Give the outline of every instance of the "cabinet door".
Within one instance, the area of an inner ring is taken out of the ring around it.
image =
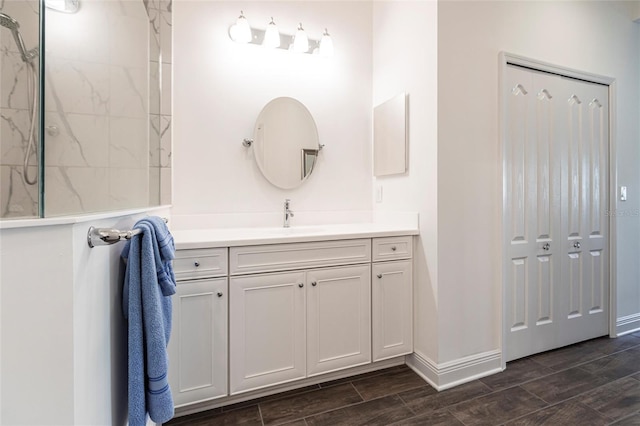
[[[169,344],[169,380],[175,405],[179,406],[227,395],[227,281],[227,277],[223,278],[186,281],[178,282],[176,294],[173,298],[173,317],[172,333]]]
[[[394,261],[392,262],[374,263],[372,267],[372,332],[373,362],[413,352],[412,324],[413,320],[412,309],[412,261]]]
[[[305,304],[304,272],[265,274],[230,278],[230,377],[231,393],[234,394],[303,378],[306,372],[305,361]]]
[[[307,272],[307,351],[308,355],[307,370],[308,376],[315,375],[371,362],[371,341],[370,337],[371,321],[370,264],[354,266],[318,269]]]

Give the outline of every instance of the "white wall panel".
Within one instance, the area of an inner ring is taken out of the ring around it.
[[[438,359],[437,304],[438,291],[437,238],[438,229],[437,192],[438,157],[437,148],[437,101],[438,97],[437,72],[438,1],[374,1],[373,9],[373,105],[377,105],[401,92],[408,93],[408,153],[409,161],[407,174],[373,178],[373,185],[382,189],[382,201],[372,204],[377,214],[398,211],[419,211],[420,237],[416,239],[414,254],[414,302],[415,330],[414,351],[432,360]]]
[[[173,3],[174,57],[173,91],[174,111],[173,136],[174,143],[173,214],[247,214],[246,225],[252,225],[252,215],[271,212],[278,214],[271,226],[281,226],[280,214],[284,198],[292,198],[293,225],[309,211],[371,211],[371,64],[372,4],[368,2],[265,2],[203,1],[181,0]],[[255,121],[264,105],[274,98],[283,96],[295,97],[307,107],[316,121],[320,142],[325,145],[312,174],[299,189],[283,190],[272,186],[261,174],[254,160],[253,150],[242,147],[243,138],[252,138]],[[255,45],[241,45],[229,39],[228,28],[237,18],[241,8],[253,27],[264,29],[272,16],[282,33],[292,34],[300,21],[310,38],[319,39],[326,27],[334,38],[335,56],[301,55],[279,49],[271,50]]]
[[[626,185],[632,195],[626,203],[616,201],[615,206],[629,215],[616,218],[616,271],[618,290],[616,304],[618,317],[640,313],[640,264],[637,260],[640,252],[640,216],[632,214],[640,207],[640,170],[637,166],[640,150],[639,141],[640,81],[640,26],[606,2],[557,2],[445,1],[438,3],[438,154],[437,247],[439,344],[437,362],[442,363],[501,347],[501,264],[503,255],[500,241],[502,194],[498,96],[499,52],[504,51],[562,66],[616,78],[616,95],[614,107],[617,116],[614,122],[616,178],[619,185]],[[567,32],[568,16],[572,30]]]

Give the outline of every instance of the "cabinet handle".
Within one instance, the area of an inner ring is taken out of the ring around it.
[[[391,249],[392,251],[396,251],[397,247],[396,249],[396,246],[392,246]]]
[[[304,286],[304,284],[303,283],[299,283],[298,286],[298,287],[303,288]]]
[[[317,286],[317,281],[316,283],[315,281],[311,283],[313,285],[311,286],[315,286],[313,287]]]
[[[377,274],[377,278],[381,279],[383,275],[381,274]]]
[[[217,295],[218,297],[222,297],[223,295],[223,293],[222,292],[218,292]]]
[[[195,261],[194,264],[195,267],[199,267],[200,266],[200,262],[199,261]]]
[[[579,249],[581,248],[581,243],[577,241],[576,241],[573,246],[574,248]]]
[[[547,251],[550,250],[550,244],[548,243],[546,243],[542,246],[543,250]]]

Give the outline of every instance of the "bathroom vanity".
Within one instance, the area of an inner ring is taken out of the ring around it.
[[[412,329],[412,272],[413,236],[418,234],[417,228],[368,224],[313,227],[193,230],[173,232],[177,249],[174,268],[178,286],[173,301],[173,329],[169,347],[170,365],[169,378],[178,416],[312,384],[404,363],[404,355],[413,352]]]

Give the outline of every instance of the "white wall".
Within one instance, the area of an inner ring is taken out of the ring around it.
[[[438,94],[437,81],[437,2],[433,1],[409,2],[374,2],[373,11],[373,104],[377,105],[401,92],[407,92],[409,99],[409,165],[407,174],[374,178],[374,188],[382,187],[383,202],[374,204],[375,212],[419,211],[420,234],[414,255],[415,339],[414,346],[415,352],[429,359],[437,359],[438,338],[437,333],[438,313],[436,300],[438,291],[437,248],[437,99]]]
[[[73,381],[74,387],[74,424],[101,424],[124,425],[127,421],[127,326],[121,310],[122,296],[123,270],[120,264],[120,255],[123,245],[119,244],[89,248],[86,242],[88,226],[130,229],[137,217],[122,217],[73,225],[67,238],[71,238],[73,253],[73,290],[73,330],[74,342],[73,346],[74,360]]]
[[[371,2],[269,2],[176,0],[173,4],[174,56],[173,205],[172,214],[251,214],[277,212],[280,220],[283,199],[292,198],[292,209],[298,213],[313,211],[371,211],[371,40],[372,6]],[[326,145],[311,177],[297,190],[280,190],[264,180],[254,161],[252,151],[242,147],[242,139],[252,137],[255,120],[264,105],[273,98],[282,96],[294,97],[305,104],[315,118],[321,143]],[[228,29],[239,14],[241,8],[253,27],[265,28],[272,15],[282,33],[292,34],[300,21],[311,38],[319,39],[326,26],[334,39],[335,55],[331,58],[295,54],[282,50],[267,50],[255,45],[241,45],[229,40]]]
[[[2,400],[0,423],[8,425],[35,424],[68,425],[73,423],[73,313],[71,280],[72,274],[72,265],[70,261],[71,248],[68,236],[68,227],[54,226],[42,228],[0,230],[0,285],[1,299],[0,336],[2,351],[0,384]]]
[[[640,206],[639,135],[639,27],[624,14],[604,3],[592,2],[440,2],[438,10],[438,276],[439,362],[445,362],[500,348],[501,318],[501,172],[498,106],[498,53],[504,51],[575,69],[617,78],[617,119],[615,123],[618,172],[618,184],[629,186],[629,202],[617,204],[617,208],[632,211]],[[637,261],[640,250],[640,217],[631,216],[617,219],[617,265],[618,292],[617,305],[618,317],[640,313],[639,265]]]
[[[0,399],[0,424],[13,425],[125,425],[127,421],[127,348],[126,325],[121,309],[123,273],[119,259],[123,244],[88,248],[87,233],[89,226],[128,229],[145,214],[127,215],[117,214],[112,217],[85,220],[75,223],[7,229],[0,229]],[[168,217],[168,209],[148,213]],[[34,224],[47,219],[33,220]]]

